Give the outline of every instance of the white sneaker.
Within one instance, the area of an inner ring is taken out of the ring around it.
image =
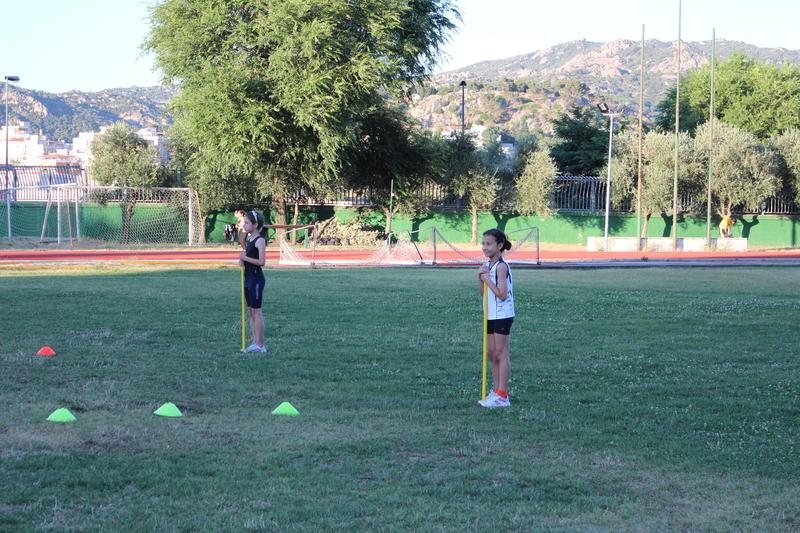
[[[264,353],[267,351],[265,346],[260,346],[254,343],[248,347],[244,350],[241,351],[244,353]]]
[[[503,407],[510,407],[510,401],[508,398],[504,398],[496,394],[490,398],[488,397],[481,405],[488,408]]]
[[[485,399],[486,400],[481,400],[477,403],[482,406],[486,406],[485,404],[491,400],[495,397],[498,396],[495,392],[494,390],[493,390],[488,393]]]

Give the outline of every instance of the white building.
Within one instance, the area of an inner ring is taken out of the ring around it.
[[[50,166],[73,165],[87,166],[91,157],[91,144],[98,135],[107,129],[103,126],[99,132],[82,132],[69,143],[49,139],[45,136],[32,134],[29,129],[30,123],[22,121],[17,125],[13,125],[8,128],[8,159],[10,164],[26,166]],[[165,135],[154,128],[144,128],[139,130],[137,134],[158,150],[162,162],[168,161],[169,156],[165,146]],[[6,136],[6,126],[0,128],[0,164],[5,164]]]
[[[0,130],[0,138],[2,142],[0,150],[0,160],[4,165],[6,158],[6,134],[8,134],[8,160],[11,165],[41,165],[45,156],[70,149],[72,145],[56,140],[51,140],[43,135],[32,134],[29,129],[30,124],[21,120],[18,125],[10,125],[7,133],[4,125]]]
[[[157,131],[156,128],[145,128],[138,130],[137,134],[157,149],[161,156],[162,163],[166,163],[169,159],[169,155],[167,151],[165,143],[166,139],[164,132]]]

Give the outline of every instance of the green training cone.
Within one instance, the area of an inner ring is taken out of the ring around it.
[[[299,412],[288,402],[284,402],[278,406],[272,413],[276,415],[299,415]]]
[[[171,417],[181,417],[182,415],[181,411],[172,403],[168,402],[163,405],[157,410],[153,413],[160,416]]]
[[[59,408],[50,415],[47,419],[48,421],[61,422],[66,422],[75,421],[76,419],[67,408]]]

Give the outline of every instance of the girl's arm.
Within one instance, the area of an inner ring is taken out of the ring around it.
[[[259,256],[257,262],[253,262],[258,266],[264,266],[266,261],[266,255],[265,250],[266,242],[265,237],[256,241],[256,247],[258,251]]]
[[[497,274],[498,282],[496,286],[491,280],[488,272],[480,274],[481,286],[482,287],[484,281],[489,289],[496,297],[502,301],[506,300],[508,296],[507,282],[508,268],[505,263],[502,263],[497,266]],[[481,295],[483,294],[481,289]]]

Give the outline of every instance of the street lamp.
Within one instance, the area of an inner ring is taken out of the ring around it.
[[[611,172],[612,150],[613,128],[614,117],[623,113],[626,106],[622,106],[613,111],[608,106],[604,101],[596,105],[602,115],[610,117],[609,134],[608,159],[608,168],[606,190],[605,215],[604,250],[608,252],[609,226],[610,195],[611,183]]]
[[[19,82],[20,78],[17,76],[5,76],[6,83],[5,92],[5,168],[5,181],[6,189],[8,189],[9,154],[9,133],[8,110],[8,102],[9,82]]]
[[[462,125],[461,129],[463,134],[465,127],[465,89],[467,85],[466,81],[462,80],[459,85],[460,85],[462,92],[462,104],[461,111]]]

